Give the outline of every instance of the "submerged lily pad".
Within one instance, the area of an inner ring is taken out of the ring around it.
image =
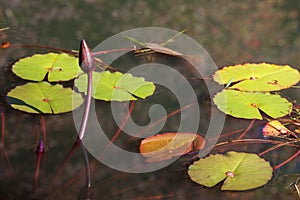
[[[145,79],[141,77],[134,77],[130,74],[124,74],[117,72],[112,73],[108,71],[100,72],[93,72],[93,95],[92,93],[93,98],[100,100],[111,101],[120,101],[137,100],[137,97],[143,99],[153,94],[155,89],[155,85],[151,82],[145,81]],[[87,84],[87,75],[85,74],[75,80],[75,85],[79,90],[81,92],[86,92]]]
[[[250,153],[236,152],[231,151],[226,153],[225,155],[217,154],[204,158],[194,162],[188,169],[188,174],[193,181],[199,184],[203,185],[207,187],[212,187],[225,179],[225,180],[220,190],[247,190],[259,187],[265,185],[272,177],[273,168],[271,167],[269,162],[255,154]]]
[[[242,65],[229,66],[219,70],[213,75],[214,80],[220,84],[226,84],[231,83],[232,86],[228,88],[236,89],[244,91],[275,91],[280,90],[291,87],[293,85],[299,82],[300,78],[299,71],[287,65],[279,65],[264,63],[257,63],[259,64],[251,63],[247,63]]]
[[[28,80],[37,81],[42,81],[47,74],[48,76],[47,78],[49,82],[67,81],[72,79],[76,77],[81,70],[78,64],[78,59],[65,53],[57,54],[59,53],[49,53],[47,54],[36,54],[32,56],[21,59],[13,65],[12,70],[16,75],[24,79]]]
[[[6,97],[8,102],[13,108],[30,113],[36,113],[55,114],[67,112],[71,111],[79,106],[83,103],[83,99],[79,93],[75,93],[72,89],[68,88],[63,88],[60,84],[52,85],[47,82],[40,82],[36,83],[28,83],[22,86],[18,86],[9,92]]]
[[[140,152],[143,156],[148,158],[146,162],[156,162],[170,159],[174,157],[183,155],[191,152],[200,150],[205,147],[205,142],[204,137],[200,135],[195,133],[190,133],[186,132],[178,133],[170,132],[172,133],[168,133],[160,134],[148,137],[142,140],[140,147]]]
[[[279,95],[272,94],[268,93],[263,93],[245,92],[234,90],[229,90],[225,89],[216,95],[213,100],[214,102],[220,110],[229,115],[240,118],[253,119],[263,119],[259,111],[262,111],[268,115],[273,118],[278,118],[288,114],[291,112],[292,105],[287,99],[283,98]]]

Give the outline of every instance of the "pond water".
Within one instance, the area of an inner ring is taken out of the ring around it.
[[[300,39],[298,34],[300,21],[298,2],[284,4],[282,1],[259,1],[255,4],[235,1],[199,1],[187,2],[182,0],[153,2],[149,1],[128,2],[120,1],[100,1],[92,0],[78,1],[57,0],[52,2],[4,1],[0,0],[1,6],[0,10],[1,28],[10,27],[9,29],[0,33],[0,40],[18,44],[32,44],[78,50],[80,39],[85,38],[91,47],[120,32],[135,28],[152,26],[172,29],[178,31],[187,30],[186,34],[201,44],[205,48],[219,68],[225,65],[234,65],[238,63],[267,61],[278,64],[288,64],[299,70]],[[11,65],[19,58],[37,53],[47,52],[48,50],[37,48],[14,47],[0,50],[0,91],[2,128],[5,132],[0,151],[0,199],[86,199],[89,193],[85,186],[86,182],[84,158],[80,148],[75,151],[66,164],[62,165],[77,138],[77,132],[72,113],[53,115],[41,115],[29,114],[15,110],[6,103],[5,94],[12,88],[27,82],[15,76],[11,71]],[[212,188],[206,188],[191,181],[188,176],[186,170],[193,160],[193,155],[186,155],[170,165],[157,171],[145,173],[131,173],[119,171],[109,167],[96,160],[89,154],[92,173],[91,199],[133,199],[137,200],[166,199],[295,199],[296,194],[291,184],[297,180],[299,171],[299,159],[295,158],[288,164],[277,170],[272,179],[266,186],[243,192],[225,192],[220,190],[220,184]],[[196,76],[191,66],[182,59],[157,53],[139,56],[128,53],[111,64],[120,71],[125,72],[135,66],[151,61],[168,65],[177,70],[186,77],[197,93],[201,118],[197,132],[205,134],[209,126],[211,111],[215,106],[211,105],[208,87],[218,88],[216,84],[206,85],[205,77]],[[144,100],[136,101],[131,117],[139,126],[145,126],[150,122],[149,109],[152,104],[161,104],[169,114],[180,108],[174,95],[163,87],[158,87],[154,95]],[[111,139],[118,130],[111,111],[111,102],[96,101],[96,113],[107,137]],[[269,146],[261,144],[250,144],[246,145],[229,145],[215,149],[211,153],[233,150],[260,153]],[[138,153],[140,139],[121,133],[114,143],[124,149]],[[247,128],[251,120],[244,120],[226,116],[223,133]],[[264,156],[274,165],[278,164],[294,153],[295,149],[287,147]],[[179,127],[180,114],[176,114],[167,119],[166,123],[159,132],[177,131]],[[261,128],[266,121],[256,121],[246,138],[260,138]],[[41,138],[45,143],[45,152],[40,158],[35,151]],[[291,99],[299,101],[299,95],[292,89],[284,93]],[[221,139],[224,141],[237,138],[239,134],[232,134]],[[36,164],[40,164],[38,180],[36,177]],[[126,106],[122,102],[118,106]],[[44,135],[44,121],[46,130]]]

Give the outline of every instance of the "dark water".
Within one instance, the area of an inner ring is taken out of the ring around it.
[[[0,35],[0,39],[14,43],[45,45],[67,49],[78,49],[80,39],[85,38],[92,47],[109,37],[120,32],[137,27],[157,26],[177,30],[187,29],[186,34],[198,41],[208,52],[218,67],[240,63],[265,61],[280,64],[288,64],[299,69],[300,38],[298,34],[300,18],[298,1],[285,4],[280,1],[257,1],[257,3],[228,1],[224,2],[216,1],[163,1],[159,2],[149,1],[126,2],[122,1],[72,1],[58,0],[49,2],[37,1],[0,1],[0,28],[8,26],[11,28]],[[0,76],[1,108],[5,116],[5,130],[4,145],[1,149],[0,176],[0,199],[85,199],[86,194],[83,156],[80,148],[76,151],[50,189],[49,186],[77,137],[72,113],[45,116],[47,132],[46,150],[41,160],[40,172],[37,187],[34,186],[35,165],[37,158],[35,152],[38,142],[43,136],[40,124],[41,116],[28,114],[17,111],[8,106],[4,98],[7,91],[24,82],[10,72],[10,67],[18,58],[45,50],[35,48],[13,48],[0,51],[1,72]],[[243,192],[220,192],[220,185],[212,188],[206,188],[192,182],[188,177],[186,171],[187,167],[192,161],[192,156],[183,157],[167,167],[157,171],[139,174],[120,172],[110,168],[95,160],[90,156],[92,167],[92,199],[99,199],[238,199],[296,199],[295,192],[288,186],[296,180],[299,167],[298,158],[278,170],[270,182],[265,187]],[[150,105],[158,103],[163,105],[169,113],[179,108],[178,103],[166,89],[160,88],[156,94],[145,101],[137,101],[131,117],[141,126],[149,124],[148,112]],[[204,133],[208,127],[211,105],[204,81],[191,79],[189,80],[196,90],[201,109],[201,117],[199,132]],[[106,102],[97,102],[97,113],[108,137],[112,138],[117,129],[110,112],[110,104]],[[148,61],[134,55],[127,55],[116,61],[114,65],[125,71],[132,66]],[[260,152],[266,149],[266,145],[233,145],[213,150],[216,152],[223,152],[228,150]],[[294,153],[295,149],[284,148],[265,156],[274,166]],[[139,141],[123,134],[114,142],[122,148],[137,152]],[[180,71],[183,65],[188,70],[188,64],[179,59],[163,55],[153,55],[156,62],[167,63]],[[250,121],[227,117],[223,133],[247,127]],[[162,131],[177,131],[180,114],[169,118]],[[263,122],[256,122],[247,137],[258,137]],[[285,93],[292,99],[298,100],[299,96],[295,90],[290,90]],[[187,77],[193,77],[193,71],[183,70]],[[238,135],[230,135],[231,139]],[[83,174],[74,179],[79,174]]]

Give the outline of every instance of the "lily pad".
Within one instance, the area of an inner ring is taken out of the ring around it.
[[[242,65],[229,66],[217,71],[213,76],[213,79],[220,84],[226,84],[231,83],[232,86],[228,88],[237,89],[243,91],[275,91],[285,89],[290,87],[295,84],[299,82],[300,78],[299,71],[287,65],[279,65],[264,63],[257,63],[259,64],[251,63],[247,63]]]
[[[154,162],[171,159],[172,158],[178,156],[178,157],[185,154],[202,149],[205,145],[205,139],[201,135],[194,133],[182,132],[176,133],[172,132],[168,133],[160,134],[148,137],[143,139],[140,145],[140,152],[144,157],[149,158],[145,161],[150,162]]]
[[[287,99],[283,98],[279,95],[272,94],[268,93],[263,93],[245,92],[234,90],[229,90],[225,89],[216,95],[213,100],[216,105],[217,105],[218,109],[229,115],[239,118],[254,119],[263,119],[260,111],[262,111],[266,114],[273,118],[278,118],[288,114],[291,112],[292,105]]]
[[[83,99],[79,93],[75,93],[72,89],[68,88],[63,88],[60,84],[52,85],[47,82],[40,82],[36,83],[28,83],[22,86],[18,86],[9,92],[6,97],[9,104],[14,108],[25,112],[32,113],[59,114],[58,113],[68,112],[78,107],[83,103]]]
[[[271,167],[269,162],[255,154],[250,153],[236,152],[231,151],[226,153],[225,155],[217,154],[204,158],[194,162],[188,169],[188,174],[193,181],[199,184],[203,185],[207,187],[212,187],[224,180],[221,190],[247,190],[259,187],[265,185],[272,177],[273,168]]]
[[[36,81],[40,81],[44,80],[45,76],[48,75],[47,79],[50,82],[67,81],[72,79],[76,77],[81,70],[78,64],[78,59],[65,53],[58,54],[56,53],[49,53],[47,54],[36,54],[32,56],[21,59],[13,65],[12,70],[16,75],[24,79],[29,80]]]
[[[155,89],[155,85],[151,82],[147,82],[144,78],[140,77],[134,77],[130,74],[124,74],[117,72],[112,73],[108,71],[100,72],[93,72],[93,95],[92,93],[93,98],[100,100],[111,101],[120,101],[137,100],[137,97],[143,99],[153,94]],[[85,74],[75,80],[75,86],[80,90],[78,91],[86,93],[87,83],[87,75]]]
[[[286,135],[292,132],[287,128],[280,122],[277,120],[273,120],[271,121],[270,121],[264,126],[262,130],[263,134],[264,137],[275,136],[284,135]]]

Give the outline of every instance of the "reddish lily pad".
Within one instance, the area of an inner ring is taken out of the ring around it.
[[[263,127],[262,132],[263,132],[263,136],[267,137],[272,136],[286,135],[290,133],[291,131],[287,128],[280,122],[277,120],[274,120],[270,121]]]
[[[205,147],[205,142],[204,138],[200,135],[195,133],[189,133],[187,132],[177,133],[172,132],[170,133],[159,134],[143,139],[140,145],[140,152],[144,157],[148,158],[146,162],[156,162],[171,159],[177,156],[178,157],[191,152],[197,151]]]

